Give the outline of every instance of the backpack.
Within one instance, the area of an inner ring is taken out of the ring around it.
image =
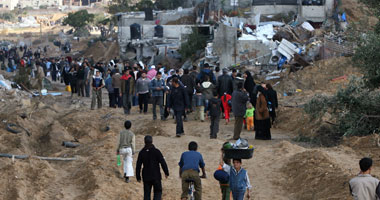
[[[229,181],[229,174],[223,170],[219,170],[219,169],[215,171],[214,176],[215,179],[224,184],[228,183]]]
[[[210,115],[211,116],[218,116],[219,112],[218,114],[218,109],[220,109],[220,100],[218,101],[210,101],[209,103],[211,104]]]

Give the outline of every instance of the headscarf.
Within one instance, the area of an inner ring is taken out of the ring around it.
[[[249,94],[251,94],[253,92],[255,85],[256,85],[252,76],[250,72],[248,71],[246,71],[245,74],[247,75],[246,79],[244,83],[244,87]]]

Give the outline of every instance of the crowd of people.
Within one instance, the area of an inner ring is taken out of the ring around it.
[[[165,121],[171,114],[176,121],[176,135],[179,137],[184,134],[183,121],[187,122],[189,113],[195,112],[195,119],[203,122],[209,118],[211,122],[210,129],[210,138],[217,138],[220,119],[222,115],[227,125],[230,121],[230,113],[234,112],[235,120],[234,140],[239,139],[243,124],[250,131],[256,130],[256,139],[271,139],[270,129],[276,118],[276,108],[278,107],[277,94],[269,84],[256,84],[250,72],[246,71],[243,75],[234,70],[223,69],[221,73],[214,70],[206,63],[199,72],[197,65],[190,69],[171,69],[160,64],[148,66],[141,63],[122,62],[115,59],[108,64],[100,63],[93,65],[85,58],[83,62],[77,61],[69,68],[64,67],[62,74],[66,85],[71,87],[72,94],[78,93],[78,96],[89,96],[89,88],[92,87],[92,100],[91,109],[95,109],[96,101],[100,109],[102,105],[102,87],[107,89],[109,100],[109,107],[116,108],[123,108],[126,115],[130,114],[132,106],[139,106],[139,113],[148,114],[148,106],[152,104],[153,121],[159,119]],[[250,105],[249,109],[245,108],[248,103]],[[157,106],[159,111],[157,115]]]

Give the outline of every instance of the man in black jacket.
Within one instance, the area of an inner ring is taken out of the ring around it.
[[[153,143],[153,138],[150,136],[145,136],[144,140],[145,146],[140,152],[138,156],[136,168],[136,177],[138,182],[141,182],[141,167],[143,164],[142,177],[144,185],[144,200],[151,200],[151,190],[153,186],[154,191],[154,195],[153,200],[161,200],[162,192],[161,175],[160,168],[160,164],[165,174],[166,179],[169,175],[169,171],[165,160],[160,150],[156,149]]]
[[[194,91],[195,85],[195,81],[191,75],[189,74],[189,70],[187,69],[184,70],[184,74],[181,78],[181,82],[186,86],[186,91],[188,95],[189,99],[189,108],[191,112],[192,110],[192,98]]]
[[[243,123],[243,119],[245,115],[246,111],[246,104],[249,99],[248,94],[243,87],[243,83],[239,82],[237,85],[237,90],[233,92],[232,97],[232,108],[235,118],[234,130],[234,134],[233,138],[234,140],[238,140],[240,138],[240,134],[242,130]]]
[[[176,120],[176,136],[179,137],[184,134],[183,123],[182,117],[189,104],[188,96],[186,91],[184,87],[180,85],[179,81],[177,77],[176,77],[172,79],[172,86],[170,90],[170,92],[168,100],[168,111],[169,113],[171,107],[174,111],[175,116]]]
[[[218,88],[218,93],[220,97],[224,95],[224,93],[231,95],[233,91],[233,82],[232,77],[227,74],[228,73],[227,69],[223,69],[223,75],[219,76],[218,79],[217,90]]]

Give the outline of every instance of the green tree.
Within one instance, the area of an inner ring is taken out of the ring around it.
[[[369,33],[360,39],[358,43],[358,47],[353,57],[353,60],[356,66],[361,69],[364,74],[365,83],[367,87],[374,89],[380,87],[380,53],[379,55],[380,49],[380,34],[373,33]]]
[[[186,41],[186,42],[181,45],[180,52],[183,58],[185,59],[193,57],[197,51],[202,50],[206,47],[208,38],[208,36],[200,34],[199,31],[200,30],[196,27],[195,26],[192,30],[192,33],[187,36]]]
[[[369,9],[370,10],[372,15],[376,17],[379,20],[374,28],[374,29],[377,34],[380,34],[380,4],[379,0],[360,0],[360,2],[366,4]]]
[[[115,14],[121,12],[126,12],[131,11],[130,2],[130,0],[113,0],[113,4],[108,7],[108,13],[113,14]]]
[[[186,2],[185,1],[177,0],[156,0],[155,4],[158,9],[161,10],[170,10],[175,9],[179,7],[184,6],[182,5]]]
[[[86,25],[94,20],[94,16],[93,14],[89,14],[87,10],[81,10],[74,13],[69,13],[68,17],[63,21],[64,26],[65,25],[68,25],[74,27],[75,29],[79,29],[85,27]]]
[[[150,0],[143,0],[141,1],[134,6],[134,9],[137,10],[142,11],[146,8],[152,8],[152,10],[154,5],[153,2]]]

